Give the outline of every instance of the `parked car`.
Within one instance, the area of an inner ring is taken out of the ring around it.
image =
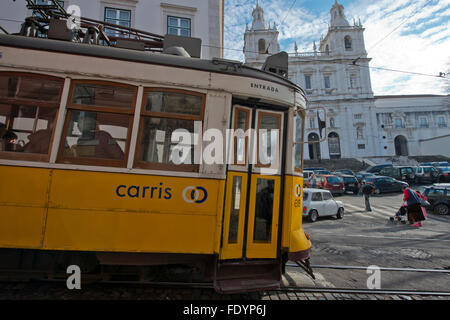
[[[338,175],[342,175],[342,174],[355,176],[354,172],[352,170],[346,169],[339,169],[332,173]]]
[[[319,217],[336,215],[337,219],[342,219],[344,214],[344,204],[340,201],[335,200],[330,192],[326,190],[305,188],[303,195],[303,217],[308,218],[310,222],[315,222]]]
[[[391,167],[394,165],[390,164],[383,164],[381,165],[377,165],[370,167],[366,170],[366,172],[375,174],[380,172],[381,170],[382,169],[387,167]]]
[[[366,179],[368,177],[375,177],[375,174],[366,172],[360,172],[355,175],[358,180],[359,183],[363,183],[361,182]]]
[[[310,178],[314,173],[313,171],[307,170],[303,170],[303,174],[304,180],[306,180]]]
[[[343,175],[339,176],[344,180],[344,193],[348,191],[349,191],[356,195],[359,191],[360,185],[357,178],[353,175]]]
[[[328,190],[333,194],[344,194],[344,192],[345,188],[343,179],[335,175],[316,175],[316,185],[318,189],[324,189]]]
[[[433,162],[421,163],[418,165],[423,166],[427,166],[442,167],[446,167],[450,166],[450,164],[446,161],[442,161],[444,162]]]
[[[314,170],[314,173],[317,175],[331,175],[331,172],[327,170]]]
[[[415,181],[415,172],[414,167],[406,166],[395,166],[391,167],[386,167],[380,170],[379,175],[382,176],[388,176],[393,178],[397,180],[404,181],[410,183]]]
[[[415,168],[415,183],[423,183],[425,182],[430,183],[434,183],[439,181],[439,171],[436,167],[430,166],[420,166]]]
[[[435,212],[433,213],[444,215],[448,215],[450,211],[450,184],[435,184],[425,188],[423,194],[426,196],[431,208]]]
[[[373,185],[375,189],[373,193],[378,194],[385,192],[395,192],[402,191],[407,187],[410,185],[407,182],[399,181],[391,177],[385,176],[375,176],[373,177],[367,177],[365,181],[368,185],[369,184]]]
[[[449,182],[450,180],[450,167],[437,167],[438,171],[439,171],[439,175],[438,180],[440,182]]]
[[[304,168],[304,170],[310,171],[321,170],[325,170],[325,168],[321,167],[313,167],[309,168]]]

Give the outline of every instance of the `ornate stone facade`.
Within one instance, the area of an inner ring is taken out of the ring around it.
[[[398,113],[407,113],[410,120],[407,124],[415,129],[405,136],[407,145],[419,140],[447,134],[449,129],[443,125],[432,130],[425,130],[414,119],[421,117],[405,111],[405,104],[422,105],[417,112],[426,113],[430,124],[439,121],[447,124],[450,119],[449,108],[449,96],[432,96],[428,95],[391,97],[388,99],[382,96],[374,97],[371,85],[369,63],[371,59],[368,57],[364,41],[364,29],[360,21],[350,25],[345,16],[344,7],[336,1],[330,11],[330,24],[326,36],[320,40],[319,49],[313,43],[313,51],[304,53],[295,52],[289,55],[289,78],[306,90],[310,107],[324,107],[327,112],[327,139],[320,143],[320,147],[316,144],[305,144],[304,154],[306,159],[366,158],[396,155],[395,141],[397,132],[386,132],[381,126],[384,118],[394,117]],[[246,28],[244,36],[244,45],[245,63],[250,66],[260,68],[269,55],[279,52],[278,31],[265,25],[263,9],[257,5],[253,12],[253,23],[250,29]],[[315,112],[307,112],[305,124],[306,129],[305,141],[313,141],[319,138]],[[420,148],[410,147],[403,150],[408,150],[408,155],[421,155]],[[267,43],[268,50],[258,50],[258,43]],[[445,120],[437,120],[438,115]],[[402,153],[398,146],[397,153]]]

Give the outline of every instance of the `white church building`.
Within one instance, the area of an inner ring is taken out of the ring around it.
[[[345,16],[344,7],[336,1],[330,11],[331,18],[327,34],[320,41],[318,49],[314,43],[313,52],[304,53],[296,52],[289,55],[289,79],[305,89],[310,107],[325,107],[327,114],[327,139],[319,144],[305,144],[304,157],[310,159],[368,158],[379,157],[437,155],[450,156],[450,97],[444,95],[374,96],[371,84],[369,64],[370,60],[364,44],[364,28],[360,22],[350,25]],[[265,23],[264,10],[257,4],[252,13],[253,19],[251,27],[247,26],[244,35],[244,52],[246,65],[261,68],[267,56],[280,52],[278,37],[279,33],[275,24],[271,26]],[[305,126],[305,141],[319,140],[315,110],[306,113]],[[447,148],[442,148],[442,143],[446,144]]]

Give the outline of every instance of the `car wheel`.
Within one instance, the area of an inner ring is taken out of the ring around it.
[[[344,215],[344,207],[343,209],[342,207],[338,209],[337,216],[338,219],[342,219]]]
[[[448,206],[444,204],[439,204],[434,207],[434,211],[436,214],[443,215],[448,215],[449,213],[449,206]]]
[[[309,220],[310,222],[314,222],[317,221],[318,217],[318,212],[315,210],[311,210],[309,214]]]

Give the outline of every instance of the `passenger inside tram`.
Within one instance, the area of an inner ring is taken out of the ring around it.
[[[50,142],[53,130],[53,121],[49,121],[49,125],[46,129],[42,129],[35,132],[31,134],[27,137],[29,141],[23,147],[22,151],[28,153],[34,153],[45,154],[49,152]]]
[[[100,130],[97,118],[97,114],[90,112],[80,112],[79,115],[77,125],[81,134],[78,138],[76,142],[71,148],[72,156],[77,157],[90,157],[110,159],[124,159],[124,152],[116,141],[108,131]]]
[[[0,123],[0,151],[12,151],[13,147],[17,140],[17,135],[13,132],[9,130],[7,130],[6,125],[2,123]]]

